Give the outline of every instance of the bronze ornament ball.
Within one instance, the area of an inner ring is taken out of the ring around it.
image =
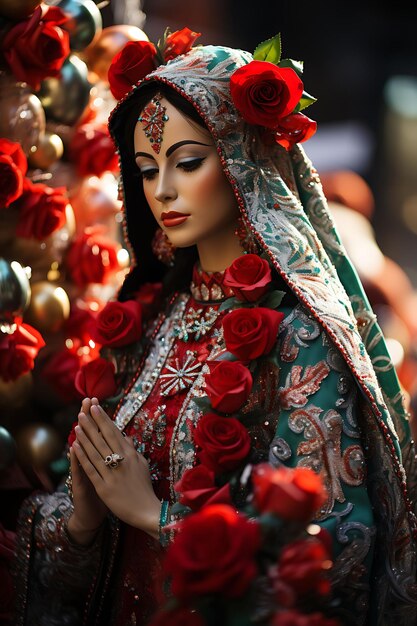
[[[31,285],[32,293],[30,303],[23,320],[41,332],[48,332],[53,333],[59,330],[64,322],[69,317],[70,309],[70,300],[65,290],[61,287],[53,283],[46,281],[41,281]]]
[[[23,466],[32,466],[37,469],[46,469],[52,461],[56,459],[60,454],[63,448],[63,443],[60,436],[55,429],[47,424],[41,423],[32,423],[24,426],[17,432],[16,439],[18,457]]]
[[[86,64],[79,58],[75,55],[70,55],[63,64],[60,78],[48,78],[42,81],[40,89],[37,94],[43,106],[47,118],[70,126],[76,123],[81,116],[89,101],[91,85],[88,80],[88,70]]]
[[[57,134],[46,132],[43,137],[39,141],[37,147],[29,154],[29,165],[34,168],[39,168],[43,170],[48,170],[52,164],[61,158],[64,150],[64,146],[61,138]]]
[[[41,103],[38,97],[32,93],[29,87],[25,83],[17,82],[13,76],[7,73],[0,72],[0,136],[19,143],[27,156],[36,148],[45,131],[45,114]]]

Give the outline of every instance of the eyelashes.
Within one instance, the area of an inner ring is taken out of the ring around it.
[[[200,157],[194,158],[188,160],[180,161],[175,167],[181,170],[186,173],[192,172],[198,169],[202,165],[206,158],[207,157]],[[159,170],[156,168],[148,168],[135,173],[135,176],[138,176],[144,180],[150,181],[154,179],[157,174]]]

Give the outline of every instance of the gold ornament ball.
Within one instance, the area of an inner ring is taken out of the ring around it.
[[[29,156],[29,165],[34,168],[39,168],[43,170],[48,170],[53,163],[61,158],[63,154],[64,148],[63,142],[58,134],[46,132],[42,138],[41,137],[36,148]]]
[[[24,321],[33,326],[41,332],[55,332],[59,330],[65,320],[69,317],[70,309],[70,302],[67,294],[63,288],[47,281],[41,281],[31,285],[32,293],[30,303],[24,317]]]
[[[5,17],[11,19],[20,20],[30,15],[41,3],[39,0],[0,0],[0,16]]]
[[[114,56],[130,41],[149,41],[148,37],[142,30],[137,27],[129,25],[115,25],[104,28],[94,43],[87,48],[84,52],[84,58],[89,68],[104,82],[108,82],[108,70]]]
[[[32,372],[28,372],[20,376],[16,380],[6,382],[0,376],[0,411],[3,419],[7,413],[15,412],[27,408],[28,404],[31,402],[33,393],[33,385]]]
[[[58,458],[63,448],[63,444],[59,435],[56,430],[47,424],[39,423],[32,423],[24,426],[19,430],[16,436],[17,451],[19,459],[24,466],[32,466],[38,469],[46,469],[51,462]]]

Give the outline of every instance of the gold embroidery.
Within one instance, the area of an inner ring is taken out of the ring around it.
[[[338,412],[332,409],[327,411],[321,419],[323,409],[310,404],[308,407],[296,410],[289,416],[289,425],[292,431],[298,434],[303,434],[305,439],[298,445],[297,455],[305,457],[300,460],[299,465],[313,470],[322,475],[328,494],[328,499],[320,512],[318,519],[324,518],[332,511],[335,501],[344,502],[345,498],[342,487],[341,481],[351,486],[357,486],[363,483],[364,477],[364,456],[361,447],[356,444],[350,445],[343,452],[341,446],[341,439],[343,422],[342,417]]]

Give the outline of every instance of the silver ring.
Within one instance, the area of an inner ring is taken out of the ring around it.
[[[118,467],[119,463],[125,458],[117,453],[111,453],[113,454],[107,456],[104,460],[105,465],[112,469]]]

